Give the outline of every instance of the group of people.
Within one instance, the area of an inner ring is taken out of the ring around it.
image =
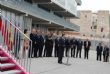
[[[58,63],[62,64],[62,59],[64,56],[68,57],[70,53],[71,55],[71,57],[77,58],[77,57],[81,58],[81,54],[83,46],[84,46],[84,58],[87,59],[89,58],[89,52],[91,45],[91,41],[88,40],[88,39],[84,41],[80,40],[82,39],[77,39],[73,37],[74,38],[68,37],[66,37],[65,34],[59,35],[61,36],[57,35],[54,35],[54,34],[50,32],[50,33],[44,35],[41,31],[34,28],[33,27],[31,34],[30,33],[30,38],[32,41],[32,51],[33,52],[29,51],[29,57],[33,58],[34,56],[34,58],[43,57],[52,57],[53,55],[52,54],[54,51],[54,55],[56,57],[58,57]],[[99,43],[99,46],[97,46],[97,59],[99,59],[101,55],[102,51],[102,49],[103,49],[101,45]],[[107,55],[107,51],[109,51],[109,47],[107,50],[107,47],[104,47],[103,56],[104,54],[104,59],[105,59],[104,61],[108,60],[106,55]],[[104,52],[105,50],[106,52]]]
[[[96,49],[97,53],[97,60],[101,61],[102,59],[102,54],[103,56],[103,61],[105,62],[109,62],[109,47],[107,45],[103,46],[102,43],[99,43]]]

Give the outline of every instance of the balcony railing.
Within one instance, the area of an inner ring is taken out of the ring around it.
[[[73,14],[73,15],[77,15],[77,4],[75,0],[50,0],[53,2],[63,8],[67,11]]]

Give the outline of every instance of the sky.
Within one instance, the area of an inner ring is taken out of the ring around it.
[[[80,6],[78,6],[78,10],[92,10],[93,12],[97,12],[99,10],[109,10],[110,12],[110,0],[80,0],[82,1],[82,5]]]

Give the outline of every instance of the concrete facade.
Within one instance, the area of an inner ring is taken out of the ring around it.
[[[99,11],[97,15],[99,16],[97,17],[98,19],[97,25],[98,24],[97,30],[97,34],[98,36],[102,35],[108,37],[109,33],[109,11]],[[100,28],[103,28],[103,32],[99,31],[102,29]]]
[[[70,19],[66,21],[71,21],[69,22],[74,23],[78,25],[79,27],[80,25],[80,34],[81,36],[85,36],[92,37],[90,36],[103,37],[108,37],[109,33],[109,11],[107,11],[101,10],[96,13],[92,13],[92,11],[88,11],[90,10],[86,11],[80,11],[80,19]],[[101,32],[101,30],[103,27],[103,32]]]

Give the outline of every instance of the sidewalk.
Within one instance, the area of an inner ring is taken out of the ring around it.
[[[80,58],[69,58],[69,63],[72,65],[68,66],[63,64],[58,64],[57,62],[57,58],[52,57],[50,58],[36,58],[38,59],[33,58],[32,61],[31,70],[32,74],[110,74],[110,63],[106,63],[98,61],[96,61],[96,52],[94,51],[90,51],[90,53],[89,60],[87,60],[83,59],[83,55],[84,55],[82,51],[82,56],[81,60]],[[64,58],[63,61],[65,64],[67,60],[67,58]]]

